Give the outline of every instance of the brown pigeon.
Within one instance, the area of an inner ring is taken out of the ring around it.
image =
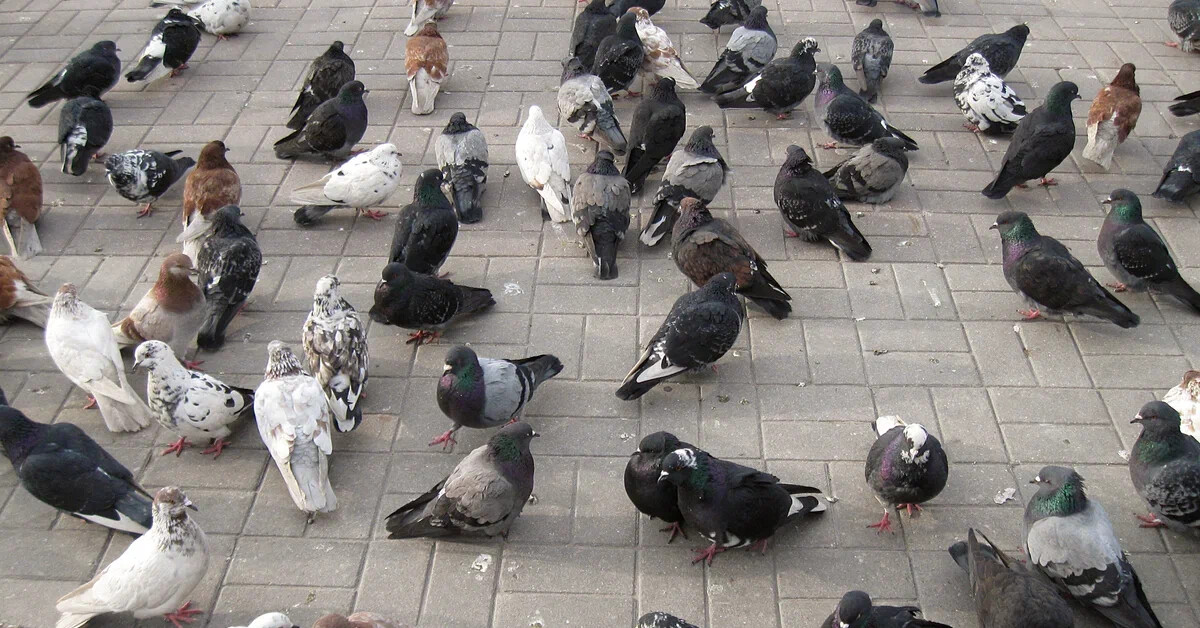
[[[19,147],[10,136],[0,137],[0,219],[0,225],[14,257],[23,258],[32,257],[42,251],[35,224],[41,214],[43,186],[39,170],[25,154],[15,149]],[[15,240],[12,231],[14,226],[18,231]]]
[[[0,255],[0,323],[10,316],[22,318],[44,328],[53,299],[38,289],[22,271],[18,269],[9,257]]]
[[[446,43],[439,33],[436,24],[431,22],[424,25],[418,33],[408,39],[406,46],[405,64],[412,103],[411,108],[413,114],[420,115],[431,114],[434,110],[434,102],[440,88],[441,83],[447,75],[449,57]]]
[[[324,615],[313,624],[313,628],[407,628],[407,625],[403,625],[376,613],[360,611],[348,616],[332,613]]]
[[[205,145],[201,152],[196,166],[187,177],[183,194],[182,231],[175,241],[182,244],[183,252],[196,262],[201,246],[211,230],[210,215],[225,205],[236,205],[240,203],[241,195],[240,177],[224,156],[229,150],[223,142],[215,140]]]
[[[135,346],[148,340],[158,340],[168,344],[176,355],[182,358],[204,323],[206,316],[205,295],[190,277],[197,274],[190,257],[182,253],[176,253],[167,257],[162,264],[157,281],[127,316],[111,327],[119,347]],[[186,368],[194,368],[201,363],[181,360]]]
[[[1097,94],[1090,108],[1087,123],[1088,142],[1082,153],[1083,157],[1107,169],[1110,165],[1115,148],[1126,139],[1135,126],[1142,108],[1139,88],[1135,80],[1135,65],[1126,62],[1111,83]]]

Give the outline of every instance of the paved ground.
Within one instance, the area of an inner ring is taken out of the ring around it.
[[[456,328],[442,344],[413,350],[397,329],[371,325],[372,375],[366,418],[357,433],[337,436],[331,466],[341,508],[306,527],[251,425],[217,462],[190,451],[180,458],[156,456],[170,436],[156,426],[134,435],[111,435],[46,356],[39,329],[22,323],[0,330],[0,383],[17,406],[39,421],[75,421],[133,469],[146,487],[185,486],[213,543],[213,565],[194,597],[211,627],[243,624],[261,612],[284,609],[302,626],[327,610],[369,609],[428,627],[625,626],[648,610],[671,610],[702,626],[815,626],[848,588],[863,588],[882,600],[918,601],[932,618],[963,627],[975,624],[967,586],[944,550],[973,524],[1007,549],[1017,547],[1026,482],[1045,463],[1075,464],[1110,514],[1166,627],[1195,626],[1200,615],[1200,546],[1176,535],[1136,528],[1133,513],[1143,511],[1118,452],[1133,444],[1129,416],[1200,361],[1200,320],[1169,301],[1123,295],[1144,321],[1135,331],[1080,320],[1018,323],[1018,301],[1001,278],[997,236],[986,227],[1005,208],[1024,209],[1107,281],[1093,246],[1103,214],[1098,200],[1118,185],[1134,189],[1191,280],[1200,280],[1200,226],[1194,208],[1150,200],[1162,164],[1196,120],[1169,117],[1167,101],[1200,85],[1200,60],[1166,47],[1165,0],[974,1],[944,0],[942,19],[924,18],[892,3],[871,10],[838,0],[770,0],[771,20],[785,48],[807,34],[819,38],[823,59],[847,63],[851,37],[878,14],[897,41],[897,55],[881,101],[890,121],[921,142],[906,184],[890,205],[852,207],[876,251],[866,264],[839,260],[830,248],[784,240],[770,189],[788,145],[827,141],[807,111],[784,123],[762,114],[721,113],[703,98],[686,93],[689,128],[710,123],[735,174],[713,205],[737,221],[795,297],[795,317],[779,323],[756,312],[721,369],[663,387],[632,404],[612,396],[639,348],[686,285],[663,249],[646,250],[631,236],[622,252],[620,279],[601,284],[569,230],[541,224],[534,194],[519,180],[512,149],[522,109],[536,103],[550,113],[575,8],[574,0],[459,0],[443,25],[454,67],[433,117],[410,115],[402,63],[408,8],[390,0],[257,0],[249,32],[227,42],[204,41],[185,75],[140,92],[123,84],[108,96],[118,126],[108,150],[150,147],[196,153],[207,140],[224,139],[245,186],[244,208],[268,259],[250,308],[234,322],[229,346],[205,358],[208,371],[245,386],[258,385],[270,339],[297,342],[316,278],[337,271],[357,308],[367,310],[395,220],[376,223],[337,212],[309,231],[293,226],[286,191],[323,173],[321,165],[282,163],[270,153],[308,62],[335,38],[345,40],[369,89],[370,126],[364,146],[390,139],[402,148],[408,181],[433,162],[431,137],[460,109],[487,132],[493,162],[484,222],[464,228],[448,265],[457,280],[496,291],[497,308]],[[163,10],[145,8],[143,0],[0,0],[0,125],[42,166],[50,212],[39,225],[48,253],[22,265],[49,290],[70,279],[88,303],[117,315],[146,291],[178,231],[178,189],[146,220],[107,186],[99,165],[77,180],[61,174],[54,144],[58,108],[31,110],[20,99],[76,52],[102,38],[116,38],[128,63]],[[448,425],[434,404],[434,383],[446,345],[462,341],[501,357],[553,351],[567,367],[534,401],[527,418],[546,436],[536,442],[537,495],[506,542],[466,544],[384,540],[382,515],[435,482],[486,435],[468,432],[453,456],[424,445]],[[1136,62],[1146,108],[1108,174],[1074,156],[1056,172],[1060,187],[1016,192],[1000,203],[979,196],[1007,145],[965,132],[947,86],[919,86],[914,76],[973,36],[1026,20],[1033,33],[1011,83],[1031,107],[1060,78],[1078,82],[1085,100],[1075,107],[1081,135],[1088,101],[1123,62]],[[620,470],[642,433],[669,429],[718,454],[768,468],[785,479],[822,486],[839,499],[822,520],[784,531],[764,557],[735,551],[708,568],[689,565],[691,540],[668,546],[655,525],[636,516],[621,489]],[[130,540],[58,515],[24,493],[6,467],[0,474],[0,618],[37,628],[53,624],[53,602],[117,555]],[[880,514],[861,481],[871,418],[894,413],[939,433],[953,462],[946,491],[894,537],[863,528]],[[697,23],[706,2],[673,0],[660,15],[694,72],[702,77],[725,41]],[[1019,500],[996,506],[992,496],[1013,486]],[[823,166],[849,154],[815,150]],[[401,207],[411,195],[407,183],[386,210]],[[572,161],[591,160],[576,142]],[[127,616],[92,625],[131,625]],[[621,101],[619,111],[627,125],[632,105]]]

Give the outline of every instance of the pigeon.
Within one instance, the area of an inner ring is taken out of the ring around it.
[[[1034,179],[1039,179],[1039,184],[1045,186],[1056,185],[1055,179],[1045,177],[1069,156],[1076,141],[1075,126],[1071,111],[1071,102],[1080,98],[1076,84],[1066,81],[1053,86],[1043,104],[1033,110],[1020,121],[1004,154],[1000,171],[992,182],[982,190],[982,195],[992,199],[1003,199],[1014,186],[1024,186],[1025,182]]]
[[[766,18],[767,8],[760,5],[752,10],[741,26],[734,30],[728,42],[711,70],[699,87],[700,91],[711,94],[726,93],[740,88],[761,72],[766,65],[774,59],[778,44],[776,37]]]
[[[616,33],[617,20],[604,0],[590,0],[586,7],[575,18],[568,50],[571,57],[578,58],[585,69],[590,70],[594,67],[597,48],[605,38]]]
[[[623,173],[630,185],[631,193],[636,194],[641,190],[646,178],[661,160],[669,156],[685,133],[686,127],[685,107],[676,94],[674,80],[668,77],[659,79],[652,87],[649,97],[641,101],[635,109],[628,142],[629,152]]]
[[[454,0],[414,0],[411,19],[404,32],[407,37],[414,37],[423,27],[443,18],[448,12],[452,5]]]
[[[112,432],[137,431],[149,425],[152,417],[150,410],[127,382],[119,348],[106,315],[79,300],[75,285],[67,283],[60,288],[55,297],[45,328],[45,342],[50,356],[61,372],[74,384],[88,393],[91,398],[87,407],[98,406],[107,428]]]
[[[340,280],[335,275],[326,275],[316,282],[313,306],[304,324],[302,340],[308,367],[323,389],[333,415],[334,427],[338,432],[352,432],[362,421],[361,401],[368,378],[369,359],[366,329],[354,307],[340,295]]]
[[[1168,24],[1180,40],[1179,42],[1168,42],[1166,46],[1179,48],[1183,52],[1190,53],[1195,51],[1200,40],[1200,3],[1195,0],[1173,0],[1168,9]]]
[[[641,355],[616,392],[617,397],[626,401],[638,399],[658,384],[680,373],[705,368],[718,360],[735,344],[745,317],[745,309],[735,293],[737,281],[733,273],[725,272],[714,277],[698,290],[686,293],[677,299],[658,330],[646,345]]]
[[[386,517],[386,528],[391,539],[423,537],[474,536],[506,536],[529,499],[534,486],[534,459],[529,449],[530,441],[539,435],[527,423],[517,422],[502,427],[486,443],[464,457],[449,475],[424,494],[407,503]]]
[[[77,426],[66,422],[44,424],[31,421],[20,410],[0,403],[0,450],[10,462],[22,486],[39,501],[71,515],[106,527],[136,535],[146,532],[151,526],[151,497],[137,484],[131,472]]]
[[[604,281],[619,277],[616,262],[617,248],[624,238],[631,220],[631,194],[630,185],[615,166],[613,154],[606,150],[599,150],[591,166],[577,177],[572,194],[571,213],[578,234],[582,240],[595,266],[596,277]]]
[[[705,285],[712,277],[725,272],[733,273],[737,280],[737,292],[757,305],[777,320],[785,319],[791,311],[790,296],[768,271],[766,262],[737,230],[734,226],[722,219],[713,217],[702,201],[689,197],[681,201],[678,219],[673,228],[672,241],[672,257],[680,271],[699,287]]]
[[[402,209],[393,236],[389,253],[389,262],[402,263],[415,273],[436,275],[448,257],[459,232],[459,223],[450,202],[442,192],[443,172],[431,167],[421,174],[414,185],[413,202]]]
[[[968,120],[964,127],[975,132],[991,134],[1012,133],[1028,112],[1023,102],[1002,78],[991,72],[987,61],[981,53],[973,53],[967,57],[962,69],[954,80],[954,96],[956,104]]]
[[[880,521],[869,526],[880,532],[893,532],[890,521],[890,508],[906,509],[911,518],[914,510],[922,511],[920,504],[936,497],[945,487],[948,476],[948,458],[939,440],[918,423],[908,424],[895,416],[881,416],[873,424],[873,429],[878,436],[867,454],[864,476],[879,502],[884,505],[884,513]]]
[[[908,150],[919,150],[915,140],[892,126],[862,97],[845,85],[840,71],[835,65],[823,64],[818,71],[820,86],[816,97],[815,110],[826,133],[836,141],[822,146],[827,149],[837,148],[837,141],[854,146],[862,146],[878,138],[891,136],[903,140]]]
[[[129,314],[111,327],[119,347],[135,346],[149,340],[166,342],[177,356],[183,357],[205,321],[206,315],[205,295],[192,279],[197,273],[191,259],[183,253],[174,253],[163,261],[156,282],[137,303]],[[187,368],[193,368],[199,364],[185,361]]]
[[[1124,63],[1111,83],[1100,91],[1095,98],[1090,108],[1087,122],[1088,142],[1082,152],[1083,157],[1107,169],[1110,165],[1116,145],[1123,143],[1135,126],[1142,107],[1139,88],[1135,81],[1135,66],[1130,63]]]
[[[726,25],[741,24],[750,14],[753,9],[761,6],[762,0],[712,0],[708,13],[698,21],[711,29],[717,30]]]
[[[459,316],[481,311],[495,304],[490,291],[485,289],[457,285],[450,281],[432,276],[412,272],[404,264],[390,263],[382,270],[382,280],[377,284],[374,294],[374,304],[369,313],[371,320],[383,324],[416,330],[406,343],[424,344],[438,338],[443,328]]]
[[[248,24],[252,7],[250,0],[154,0],[150,6],[173,5],[200,5],[190,9],[187,13],[190,17],[194,18],[202,30],[216,36],[220,41],[236,35]]]
[[[1181,418],[1179,413],[1169,405],[1161,401],[1153,401],[1145,404],[1131,422],[1141,424],[1142,431],[1130,451],[1129,467],[1132,483],[1138,494],[1150,505],[1150,514],[1137,517],[1143,522],[1140,527],[1163,527],[1193,535],[1200,534],[1200,442],[1181,432]]]
[[[974,53],[981,53],[988,62],[991,72],[1003,78],[1015,68],[1030,31],[1026,24],[1017,24],[1003,33],[981,35],[953,55],[925,71],[917,80],[925,84],[935,84],[953,80],[961,70],[968,57]]]
[[[813,55],[820,50],[815,39],[808,37],[800,40],[793,48],[789,56],[769,62],[759,74],[737,89],[716,95],[713,100],[722,108],[759,108],[776,115],[778,120],[790,119],[791,113],[812,91],[816,83],[814,75],[816,63]]]
[[[26,154],[16,149],[20,147],[10,136],[2,136],[0,140],[0,227],[8,244],[12,256],[19,258],[32,257],[43,251],[35,224],[43,212],[43,184],[39,169]]]
[[[197,344],[201,349],[215,351],[225,343],[225,331],[235,315],[241,310],[255,285],[262,265],[262,254],[255,236],[241,222],[242,211],[235,205],[228,205],[212,214],[212,234],[203,244],[198,255],[197,267],[200,274],[200,285],[205,294],[207,309],[206,319],[197,337]]]
[[[652,16],[661,10],[666,5],[666,0],[614,0],[610,8],[617,17],[625,14],[635,7],[644,8],[648,14]]]
[[[447,76],[449,59],[447,45],[439,33],[436,24],[431,22],[424,25],[416,35],[410,37],[406,43],[405,65],[410,95],[412,100],[411,109],[414,115],[427,115],[434,111],[434,103],[442,82]],[[423,0],[413,0],[418,3]]]
[[[728,549],[748,546],[760,548],[764,553],[769,539],[783,526],[811,514],[824,512],[827,507],[818,488],[783,483],[774,475],[714,457],[704,451],[680,448],[662,458],[660,481],[673,483],[677,490],[678,504],[685,521],[712,543],[709,547],[698,551],[692,563],[707,561],[710,566],[716,555]]]
[[[882,81],[886,77],[892,61],[894,49],[894,41],[884,29],[882,19],[875,18],[864,30],[857,34],[853,41],[851,54],[852,64],[859,81],[859,95],[871,103],[876,102]]]
[[[252,621],[248,626],[240,627],[232,627],[235,628],[300,628],[285,614],[278,612],[271,612],[259,616]]]
[[[68,99],[88,95],[98,98],[117,84],[120,77],[121,62],[116,53],[120,50],[113,41],[103,40],[72,58],[62,70],[40,87],[26,96],[30,106],[34,108],[39,108],[61,99]]]
[[[647,435],[639,442],[638,449],[631,455],[624,472],[624,486],[627,495],[638,511],[654,519],[659,519],[669,524],[660,532],[670,532],[669,544],[678,535],[687,536],[682,526],[684,519],[679,507],[676,486],[669,482],[660,482],[661,462],[669,454],[679,449],[699,450],[694,446],[681,441],[670,432],[661,431]]]
[[[308,516],[309,523],[315,520],[316,514],[335,511],[337,500],[329,480],[328,457],[332,452],[331,425],[333,415],[320,382],[304,371],[299,360],[288,346],[277,339],[268,344],[268,361],[263,381],[254,393],[253,406],[260,436],[281,474],[295,505]]]
[[[940,17],[941,15],[938,4],[938,0],[895,0],[896,4],[901,4],[910,8],[910,9],[922,11],[925,16],[934,17]],[[856,0],[856,4],[861,6],[874,7],[878,5],[878,0]]]
[[[611,94],[625,89],[631,97],[638,93],[627,90],[643,64],[645,52],[636,28],[636,16],[630,13],[618,13],[619,17],[616,31],[602,39],[597,46],[592,70],[594,74],[600,77]]]
[[[1039,234],[1029,216],[1023,212],[1007,211],[998,216],[990,228],[998,230],[1001,238],[1003,259],[1003,273],[1010,286],[1032,304],[1029,310],[1017,310],[1028,320],[1040,318],[1043,309],[1053,312],[1064,312],[1080,315],[1086,314],[1107,320],[1123,328],[1132,328],[1139,324],[1140,318],[1119,301],[1093,278],[1079,261],[1057,239]]]
[[[384,143],[370,150],[359,154],[333,169],[317,181],[299,187],[291,192],[290,202],[302,204],[293,214],[294,222],[302,226],[311,226],[331,210],[342,207],[353,207],[356,213],[377,221],[382,219],[386,213],[368,208],[382,204],[394,193],[399,184],[402,171],[401,154],[394,143]]]
[[[1030,564],[1076,601],[1097,611],[1121,628],[1162,628],[1149,604],[1136,571],[1128,562],[1103,507],[1086,496],[1083,478],[1071,468],[1046,465],[1030,483],[1038,485],[1037,492],[1026,506],[1024,514],[1024,545]]]
[[[527,118],[518,134],[515,145],[516,160],[523,180],[540,195],[543,214],[555,222],[570,221],[569,210],[571,204],[570,167],[566,143],[562,133],[550,125],[538,105],[530,105]]]
[[[63,173],[79,177],[85,173],[90,161],[104,157],[100,151],[110,138],[113,130],[113,120],[111,111],[106,103],[90,95],[84,95],[69,100],[60,111],[58,137]]]
[[[341,161],[346,159],[357,142],[362,138],[367,126],[368,111],[362,97],[369,92],[360,81],[354,80],[342,85],[336,95],[317,106],[305,121],[302,127],[274,143],[274,151],[277,158],[282,159],[319,156],[330,161]]]
[[[171,486],[158,489],[153,499],[153,523],[149,531],[136,539],[111,563],[105,567],[90,581],[60,598],[55,605],[61,615],[54,628],[81,628],[93,617],[101,614],[129,612],[137,620],[159,615],[174,625],[191,622],[203,611],[193,608],[187,599],[206,574],[209,561],[209,550],[207,538],[199,526],[187,513],[187,509],[198,510],[180,489]]]
[[[1180,384],[1173,387],[1163,396],[1163,401],[1167,403],[1181,415],[1181,426],[1180,431],[1195,438],[1200,431],[1200,371],[1194,370],[1189,370],[1184,373]]]
[[[136,203],[145,203],[144,207],[137,213],[138,218],[149,216],[153,210],[153,204],[160,197],[194,165],[195,161],[189,157],[174,157],[183,151],[178,150],[163,152],[152,150],[136,149],[110,155],[105,162],[106,173],[109,183],[123,198]]]
[[[875,606],[867,593],[855,590],[844,594],[832,614],[821,624],[821,628],[859,627],[882,628],[952,628],[948,625],[919,618],[921,611],[917,606]]]
[[[1163,170],[1163,174],[1157,187],[1152,196],[1158,198],[1179,203],[1184,202],[1187,197],[1200,191],[1200,129],[1188,133],[1181,138],[1171,158]]]
[[[178,457],[189,444],[188,439],[208,439],[210,444],[201,454],[213,454],[215,460],[227,445],[233,423],[253,409],[254,390],[230,386],[207,374],[187,368],[166,343],[155,339],[140,344],[135,352],[133,370],[144,369],[148,372],[147,385],[147,401],[159,424],[178,435],[179,439],[159,455],[175,453]]]
[[[799,237],[810,242],[825,240],[855,261],[862,261],[868,258],[872,251],[870,244],[854,224],[837,191],[821,173],[813,168],[811,159],[802,148],[792,145],[787,148],[788,157],[777,176],[774,186],[774,199],[784,219],[786,233],[791,237]]]
[[[18,317],[45,328],[53,300],[38,288],[13,262],[8,256],[0,255],[0,323],[5,321],[10,317]]]
[[[1178,117],[1182,117],[1195,114],[1200,112],[1200,91],[1194,91],[1173,98],[1175,102],[1168,107],[1169,111],[1174,115]]]
[[[479,222],[482,218],[482,196],[487,179],[488,159],[488,147],[484,133],[466,120],[465,113],[456,112],[436,140],[434,147],[436,159],[443,176],[443,185],[449,192],[458,220],[466,224]]]
[[[1024,564],[1010,557],[993,544],[981,533],[969,528],[967,541],[958,541],[948,548],[951,558],[968,574],[980,624],[984,628],[1074,628],[1073,610],[1053,587],[1043,579],[1030,572]],[[984,538],[982,544],[976,536]]]
[[[655,246],[664,236],[672,231],[681,200],[686,197],[692,197],[708,203],[712,201],[724,183],[729,168],[713,142],[713,131],[710,126],[704,125],[694,130],[685,147],[672,153],[665,169],[661,183],[654,199],[654,211],[641,232],[640,240],[648,246]]]
[[[149,41],[138,56],[134,68],[125,74],[126,80],[131,83],[142,81],[153,82],[165,76],[175,77],[188,67],[187,62],[196,50],[201,39],[200,21],[190,16],[178,8],[173,8],[154,26]]]
[[[636,628],[697,628],[696,626],[677,617],[664,612],[651,612],[642,616],[638,621]]]
[[[286,125],[288,129],[299,130],[304,128],[305,123],[314,110],[321,104],[337,96],[341,87],[355,79],[355,63],[344,51],[345,44],[341,41],[334,41],[326,51],[312,61],[304,83],[291,110],[292,116]]]
[[[628,10],[636,16],[635,27],[642,44],[644,53],[642,68],[643,74],[653,74],[660,77],[668,77],[673,79],[678,87],[694,89],[699,85],[686,68],[679,54],[666,31],[652,22],[646,9],[640,6],[634,6]]]
[[[210,142],[201,150],[196,166],[186,177],[183,195],[182,230],[175,242],[182,245],[182,251],[194,261],[198,259],[199,251],[203,243],[212,232],[211,215],[221,207],[240,204],[242,192],[240,178],[225,156],[229,150],[223,142],[215,140]]]
[[[1140,291],[1151,289],[1171,295],[1200,314],[1200,295],[1182,277],[1163,239],[1143,220],[1140,200],[1132,191],[1117,188],[1103,203],[1111,206],[1097,240],[1098,251],[1106,266],[1119,283],[1110,285],[1117,293],[1129,289]]]
[[[313,624],[313,628],[408,628],[408,626],[399,624],[381,615],[375,613],[359,611],[348,616],[332,613],[324,615]]]
[[[623,155],[627,148],[627,141],[615,113],[612,99],[600,78],[590,72],[578,57],[572,57],[565,62],[561,85],[558,92],[557,101],[560,114],[566,121],[574,124],[579,128],[580,136],[606,146],[615,153]]]
[[[485,429],[519,421],[522,411],[532,398],[538,387],[561,372],[564,366],[556,356],[545,354],[514,360],[480,357],[468,346],[456,346],[446,353],[443,373],[438,383],[436,395],[439,408],[454,423],[453,427],[432,441],[429,445],[443,444],[453,446],[456,442],[453,435],[463,427]]]
[[[903,181],[909,166],[905,141],[891,136],[876,139],[859,149],[849,158],[825,172],[825,176],[841,199],[881,205],[890,201]]]

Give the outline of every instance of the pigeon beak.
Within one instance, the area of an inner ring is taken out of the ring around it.
[[[198,512],[198,508],[189,499],[185,497],[184,506],[189,509]]]
[[[452,366],[448,363],[444,365],[443,372],[446,372],[451,370],[452,368]]]
[[[532,433],[532,437],[540,437],[541,435],[541,434],[535,431],[533,432]]]
[[[17,144],[14,143],[13,146],[15,148],[21,148],[21,145]]]
[[[140,360],[135,360],[130,369],[131,374],[132,373],[136,373],[141,366],[141,364],[142,364]]]
[[[998,230],[998,223],[996,223],[994,222],[989,228],[989,230]]]
[[[1107,197],[1107,198],[1100,202],[1103,204],[1107,205],[1111,205],[1114,201],[1111,197]]]
[[[1131,424],[1142,423],[1144,420],[1141,414],[1139,412],[1130,422]]]
[[[195,268],[191,268],[187,270],[187,274],[190,276],[198,276],[200,275],[200,271]]]
[[[668,473],[666,471],[662,471],[657,481],[659,484],[663,481],[668,477]]]

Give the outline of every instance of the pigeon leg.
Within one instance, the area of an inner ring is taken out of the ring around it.
[[[190,360],[182,360],[182,364],[186,369],[195,370],[202,370],[198,367],[205,363],[203,360],[196,361]]]
[[[908,515],[911,519],[913,516],[913,511],[922,512],[923,508],[919,504],[913,503],[905,503],[903,504],[899,504],[896,508],[904,508],[907,512]]]
[[[172,69],[169,75],[170,78],[173,78],[181,74],[183,70],[187,69],[190,67],[185,63],[176,68]]]
[[[701,549],[696,549],[696,555],[693,559],[692,564],[707,561],[707,564],[711,566],[713,560],[717,554],[725,551],[725,548],[720,546],[714,541],[709,547]]]
[[[820,147],[827,150],[833,150],[839,148],[837,142],[832,141],[820,144],[819,145]]]
[[[878,533],[888,532],[894,534],[894,531],[891,526],[890,519],[890,511],[885,510],[882,518],[877,523],[868,525],[867,527],[876,529]]]
[[[375,210],[356,208],[356,211],[366,217],[372,220],[378,221],[387,216],[386,212]]]
[[[430,442],[428,446],[433,446],[439,444],[443,444],[443,451],[447,450],[447,447],[451,448],[458,443],[453,436],[455,432],[459,429],[459,425],[447,431]]]
[[[108,157],[107,153],[102,152],[98,152],[93,155],[92,160],[98,162],[102,162]]]
[[[191,623],[196,620],[191,616],[203,614],[203,610],[190,608],[191,602],[189,601],[182,606],[177,610],[173,612],[164,614],[164,618],[175,626],[175,628],[182,628],[181,623]]]
[[[148,202],[137,214],[137,218],[141,218],[149,216],[153,212],[152,202]]]
[[[670,544],[674,540],[677,535],[681,535],[685,539],[689,538],[680,523],[676,522],[666,527],[660,529],[660,532],[670,532],[670,536],[667,543]]]
[[[1042,177],[1039,181],[1039,185],[1045,187],[1053,186],[1057,186],[1058,182],[1053,178]]]
[[[428,344],[440,337],[440,333],[432,331],[420,330],[409,335],[409,339],[405,344],[415,344],[417,345]]]
[[[757,548],[760,552],[760,555],[765,555],[767,548],[769,537],[758,540],[748,547],[748,551],[752,551]]]
[[[795,231],[794,231],[787,227],[784,228],[785,237],[792,238],[797,238],[801,235]]]
[[[1179,48],[1179,44],[1178,42],[1168,41],[1169,42],[1164,42],[1164,45],[1168,47],[1175,48]]]
[[[781,121],[783,120],[787,120],[791,119],[791,114],[790,112],[787,112],[783,113],[777,114],[776,118]]]
[[[442,272],[437,275],[438,280],[439,279],[445,279],[453,275],[451,271],[445,271],[447,272]]]
[[[1145,515],[1135,515],[1135,517],[1142,522],[1138,527],[1145,528],[1155,528],[1166,527],[1166,524],[1153,514],[1149,514]]]
[[[97,401],[95,397],[89,394],[87,398],[87,403],[83,407],[83,409],[91,409],[97,407]]]
[[[1027,310],[1023,310],[1019,309],[1016,311],[1023,316],[1025,320],[1034,320],[1040,318],[1042,315],[1039,308],[1031,308]]]
[[[214,454],[213,458],[214,460],[220,456],[224,449],[229,443],[222,438],[218,438],[213,440],[209,447],[201,452],[203,454],[208,454],[212,453]]]
[[[167,448],[162,451],[160,455],[166,455],[170,453],[174,453],[178,458],[186,447],[190,446],[186,439],[187,438],[181,436],[178,440],[174,442]]]
[[[968,122],[963,124],[963,128],[971,131],[975,133],[980,133],[981,129],[976,125]]]
[[[1112,282],[1104,284],[1113,289],[1114,292],[1124,292],[1128,290],[1128,286],[1121,282]]]
[[[1022,189],[1028,189],[1028,185],[1024,183],[1020,183],[1015,185],[1015,187]]]

